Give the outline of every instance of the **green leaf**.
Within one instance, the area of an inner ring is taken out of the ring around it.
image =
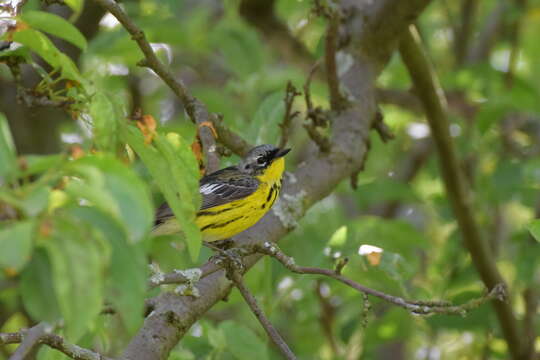
[[[113,221],[108,214],[91,207],[78,207],[70,210],[71,214],[88,223],[101,232],[103,236],[110,243],[112,252],[108,278],[106,284],[107,298],[112,304],[130,333],[134,333],[140,326],[143,319],[141,315],[143,311],[147,282],[147,269],[145,253],[140,246],[128,243],[124,232],[117,222]]]
[[[540,242],[540,219],[535,219],[528,227],[528,229],[532,236],[539,242]]]
[[[112,215],[124,228],[130,242],[137,242],[143,239],[152,227],[154,214],[152,204],[147,187],[137,175],[119,161],[112,157],[101,154],[94,156],[87,156],[72,162],[68,168],[75,173],[81,174],[85,180],[84,184],[73,181],[66,187],[66,191],[73,196],[87,199],[103,211]]]
[[[379,178],[379,177],[374,180],[364,184],[360,184],[357,198],[360,203],[365,206],[381,204],[379,203],[383,202],[397,201],[404,202],[418,202],[418,197],[411,185],[391,178]]]
[[[59,61],[62,71],[62,78],[74,80],[84,85],[88,85],[86,79],[81,76],[77,67],[73,61],[70,57],[63,53],[59,53]]]
[[[205,324],[205,329],[207,333],[209,343],[216,349],[225,349],[227,344],[225,333],[223,328],[216,328],[212,326],[209,324]]]
[[[284,91],[277,91],[267,96],[266,96],[258,108],[251,123],[249,134],[249,138],[254,144],[271,143],[276,143],[279,135],[279,123],[283,118],[285,110],[284,100]]]
[[[11,224],[2,228],[0,231],[0,268],[12,272],[17,273],[30,259],[30,255],[32,251],[33,244],[32,237],[35,225],[35,220],[26,220]]]
[[[331,237],[328,243],[329,246],[338,247],[343,246],[345,243],[347,239],[347,226],[341,226],[341,227],[337,229]]]
[[[47,186],[42,186],[34,189],[23,199],[22,204],[22,209],[27,217],[32,217],[36,216],[45,210],[47,206],[49,201],[49,197],[51,189]]]
[[[18,170],[15,152],[15,148],[7,120],[4,114],[0,112],[0,180],[0,184],[9,181],[17,174]]]
[[[65,323],[65,331],[69,340],[75,342],[82,337],[101,310],[103,305],[104,269],[109,260],[109,248],[99,232],[86,224],[73,218],[67,212],[57,214],[52,225],[52,232],[49,237],[43,238],[43,244],[51,261],[54,287],[60,310]]]
[[[62,77],[77,81],[81,83],[87,82],[81,77],[77,68],[71,59],[67,56],[59,51],[49,38],[39,31],[32,29],[24,29],[14,33],[13,40],[26,46],[43,58],[44,60],[54,68],[62,68]]]
[[[80,14],[83,8],[84,2],[84,0],[64,0],[65,3],[72,9],[75,14]]]
[[[32,29],[24,29],[13,33],[13,40],[26,46],[43,58],[48,63],[53,67],[56,68],[60,67],[60,53],[51,40],[39,31]]]
[[[34,253],[31,260],[24,270],[21,275],[21,299],[26,310],[35,321],[44,321],[53,322],[61,318],[59,305],[54,291],[52,271],[50,261],[45,250],[38,248]]]
[[[60,155],[27,155],[20,157],[21,164],[23,164],[21,171],[21,176],[27,176],[42,173],[49,169],[57,166],[61,164],[67,158],[63,155],[59,154]]]
[[[117,124],[116,115],[113,105],[108,96],[103,93],[99,92],[92,97],[89,109],[89,113],[92,117],[92,121],[94,137],[94,141],[98,148],[102,150],[114,150],[116,143]]]
[[[26,11],[19,17],[32,28],[47,32],[65,40],[80,48],[81,50],[85,50],[87,46],[86,40],[77,28],[65,19],[57,15],[48,12],[38,11]]]
[[[222,21],[219,25],[219,29],[213,32],[211,43],[214,47],[218,48],[222,54],[228,69],[239,78],[246,78],[252,74],[260,70],[263,66],[265,49],[262,45],[258,35],[252,28],[248,27],[241,23],[229,23]]]
[[[201,234],[195,223],[195,216],[200,206],[200,195],[198,189],[198,165],[187,142],[179,137],[179,135],[175,136],[178,145],[176,149],[167,138],[157,133],[154,140],[155,147],[145,143],[140,131],[132,126],[125,126],[122,130],[122,135],[127,143],[134,149],[155,180],[176,217],[185,236],[191,258],[197,260],[201,244]]]
[[[219,329],[222,329],[225,335],[227,343],[227,347],[236,359],[241,360],[253,358],[254,354],[257,354],[257,359],[265,360],[269,358],[266,344],[250,329],[244,326],[231,321],[224,321],[219,325]]]

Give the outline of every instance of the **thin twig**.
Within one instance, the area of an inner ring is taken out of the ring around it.
[[[279,125],[281,129],[281,138],[279,144],[279,148],[284,148],[288,141],[292,120],[301,113],[297,111],[292,112],[292,108],[294,101],[295,97],[301,95],[294,86],[290,80],[287,83],[285,95],[284,100],[285,106],[285,110],[283,120]]]
[[[8,360],[25,360],[29,356],[39,343],[41,338],[46,334],[52,331],[53,327],[46,323],[42,322],[28,329],[19,346],[13,355]]]
[[[323,332],[324,336],[326,337],[335,358],[339,358],[343,354],[343,349],[339,345],[338,341],[335,335],[334,327],[335,323],[335,316],[336,308],[328,298],[327,294],[324,294],[323,287],[323,282],[320,280],[318,280],[315,289],[315,293],[318,299],[320,306],[320,312],[319,321],[321,325]]]
[[[219,163],[219,159],[216,149],[215,140],[211,130],[207,124],[211,124],[212,118],[205,105],[192,96],[181,80],[177,80],[173,75],[158,58],[155,53],[142,30],[134,23],[114,0],[94,0],[113,15],[131,35],[133,40],[136,41],[145,58],[138,63],[138,65],[150,68],[162,79],[181,101],[192,121],[198,125],[200,138],[203,145],[203,150],[207,159],[207,167],[212,170],[216,170]]]
[[[459,164],[456,149],[449,132],[449,123],[446,113],[446,101],[436,75],[422,47],[420,37],[412,25],[402,38],[400,45],[400,53],[415,86],[418,95],[424,106],[435,145],[440,159],[439,163],[448,198],[458,222],[463,240],[472,257],[472,261],[486,287],[492,289],[505,283],[496,266],[495,259],[481,234],[472,205],[472,194],[465,181],[463,172]],[[514,359],[522,359],[524,348],[520,330],[510,304],[500,301],[494,301],[493,305],[500,322],[507,344]]]
[[[39,344],[44,344],[61,352],[73,359],[78,360],[113,360],[98,353],[78,346],[67,342],[59,335],[48,333],[44,333],[39,338]],[[0,333],[0,345],[23,343],[28,335],[29,330],[23,330],[13,333]]]
[[[436,314],[459,315],[464,316],[469,311],[492,299],[504,300],[506,292],[505,287],[500,284],[496,286],[488,293],[480,298],[474,299],[462,305],[454,305],[446,301],[427,301],[407,300],[403,298],[391,295],[369,288],[358,283],[337,273],[333,270],[310,267],[304,267],[296,265],[294,259],[283,253],[276,244],[266,242],[263,246],[256,249],[258,252],[274,257],[288,269],[294,273],[305,274],[321,275],[333,278],[363,293],[377,297],[383,300],[405,309],[416,315],[427,315]]]
[[[373,126],[377,132],[381,140],[385,143],[391,140],[395,137],[391,130],[390,129],[386,124],[384,121],[384,118],[382,113],[380,109],[376,112],[375,116],[375,120],[373,124]]]
[[[306,105],[306,123],[303,125],[309,136],[318,146],[321,152],[328,152],[330,149],[330,142],[328,138],[319,132],[318,127],[328,127],[328,121],[326,116],[320,107],[314,107],[311,98],[310,86],[313,76],[320,65],[318,60],[312,68],[307,78],[303,88]]]
[[[521,50],[520,45],[522,28],[524,27],[525,15],[528,2],[527,0],[514,0],[516,9],[520,12],[519,16],[514,15],[514,18],[510,27],[510,36],[511,49],[509,57],[507,69],[506,69],[504,81],[507,88],[511,88],[513,84],[515,76],[515,73],[518,61],[519,54]]]
[[[256,299],[245,285],[243,281],[242,276],[239,272],[231,268],[228,271],[228,275],[240,292],[242,296],[263,327],[267,334],[280,351],[283,356],[287,359],[294,360],[296,357],[289,347],[265,315],[257,303]]]

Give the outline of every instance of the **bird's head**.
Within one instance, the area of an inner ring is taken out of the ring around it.
[[[292,149],[281,149],[272,145],[266,144],[257,146],[251,149],[242,160],[238,166],[239,170],[247,174],[255,176],[265,176],[278,177],[280,178],[284,168],[284,162],[282,158]]]

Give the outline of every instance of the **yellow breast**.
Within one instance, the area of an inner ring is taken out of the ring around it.
[[[203,235],[203,240],[208,242],[226,239],[231,237],[243,231],[256,224],[268,211],[272,206],[279,195],[281,187],[281,179],[284,169],[284,158],[278,158],[258,177],[260,184],[256,191],[247,197],[201,211],[197,217],[196,222]]]

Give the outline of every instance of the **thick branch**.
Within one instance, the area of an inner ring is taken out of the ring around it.
[[[254,146],[248,143],[240,136],[232,131],[227,127],[223,123],[222,119],[217,116],[210,118],[218,134],[218,141],[229,149],[237,155],[242,156],[246,154]]]
[[[374,87],[375,80],[384,67],[396,45],[398,37],[409,23],[415,19],[429,1],[423,0],[402,1],[398,0],[382,0],[361,4],[352,0],[342,0],[341,4],[351,15],[343,25],[351,39],[348,47],[341,50],[352,59],[350,66],[340,74],[340,83],[346,92],[354,100],[350,107],[333,117],[331,124],[331,150],[325,154],[320,154],[316,149],[312,149],[301,166],[294,173],[285,175],[281,198],[260,222],[234,239],[239,246],[278,240],[295,227],[297,221],[311,205],[330,194],[337,185],[359,169],[366,155],[369,132],[372,127],[376,110]],[[171,349],[187,331],[192,324],[230,291],[231,282],[227,280],[223,271],[217,271],[195,284],[201,297],[196,298],[164,293],[157,298],[155,307],[136,336],[132,340],[123,355],[123,359],[165,359]],[[246,260],[246,266],[252,266],[261,255],[251,255]]]
[[[325,41],[325,64],[328,88],[329,88],[330,102],[332,110],[340,110],[344,105],[344,100],[340,93],[339,84],[339,80],[337,72],[336,55],[338,49],[340,14],[336,11],[332,11],[329,17],[329,21]]]
[[[505,284],[495,264],[494,258],[489,248],[481,235],[480,229],[475,219],[472,207],[472,194],[465,181],[449,131],[449,124],[446,114],[446,102],[436,76],[428,59],[421,46],[419,36],[412,25],[402,40],[400,46],[400,53],[411,77],[420,99],[423,103],[431,130],[434,142],[440,158],[440,166],[447,193],[459,226],[463,240],[470,253],[475,266],[487,288],[491,289],[499,284]],[[495,301],[494,306],[506,340],[513,357],[521,360],[523,354],[522,339],[513,313],[509,304],[505,302]]]

